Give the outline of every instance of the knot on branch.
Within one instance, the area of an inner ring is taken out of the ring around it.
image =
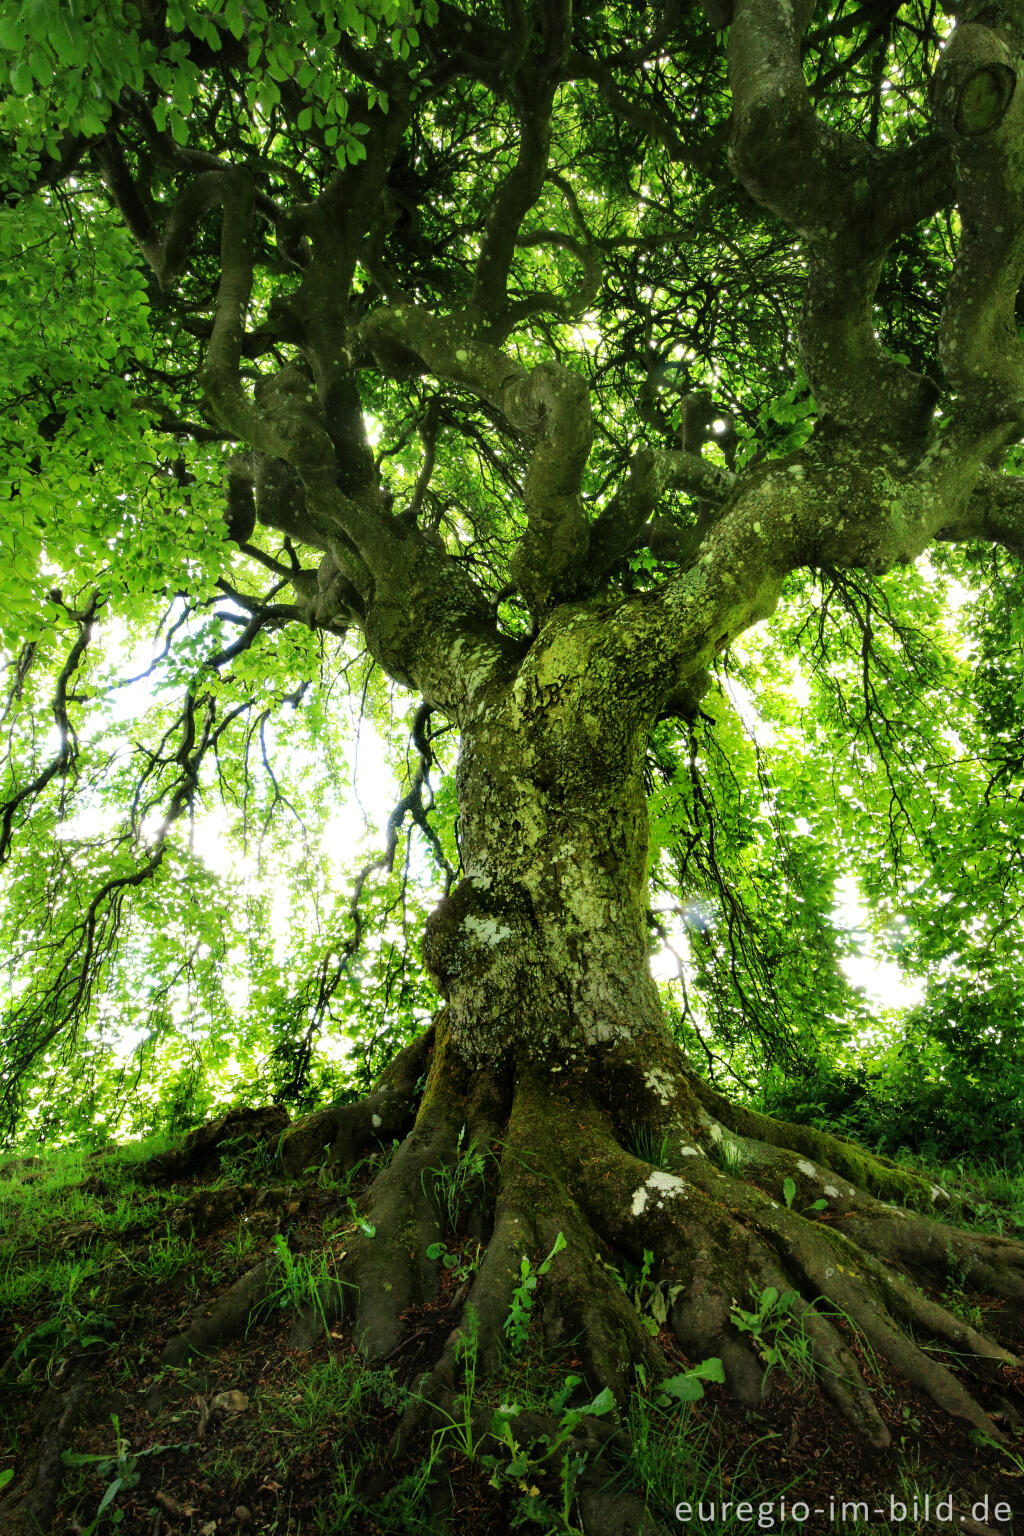
[[[696,720],[701,700],[711,687],[713,680],[712,675],[706,668],[700,668],[675,686],[662,702],[659,719],[679,719],[691,723]]]
[[[306,537],[307,517],[305,493],[295,469],[278,457],[255,453],[251,460],[255,512],[261,523],[300,538]],[[229,513],[232,504],[229,498]]]
[[[528,374],[514,380],[505,387],[507,413],[514,424],[534,433],[558,431],[564,450],[571,453],[589,449],[592,433],[588,385],[583,377],[554,362],[543,362]]]
[[[733,0],[705,0],[704,9],[708,22],[712,29],[717,32],[723,31],[732,24],[734,7]]]
[[[960,138],[972,138],[992,131],[1002,123],[1014,97],[1018,73],[1016,61],[1006,42],[988,27],[976,24],[960,25],[940,62],[933,81],[932,106],[937,121],[946,132]]]
[[[228,538],[241,545],[249,542],[256,527],[257,513],[252,465],[247,459],[238,458],[229,465],[225,517]]]
[[[358,593],[349,580],[333,551],[328,550],[322,558],[316,570],[301,570],[293,572],[291,581],[299,600],[299,608],[305,622],[312,628],[329,630],[337,634],[344,634],[354,615],[360,613],[362,604]]]
[[[312,380],[302,369],[286,365],[271,376],[258,380],[255,389],[255,397],[264,425],[271,430],[280,456],[301,471],[329,468],[334,462],[334,448],[325,427]]]
[[[961,134],[970,135],[989,131],[1000,123],[1011,102],[1016,86],[1016,74],[1010,66],[1002,63],[993,63],[982,68],[969,77],[962,89],[956,106],[955,127]]]
[[[515,939],[521,943],[532,927],[532,902],[525,887],[515,881],[494,887],[488,877],[469,876],[458,884],[448,897],[444,898],[427,920],[423,943],[424,963],[443,996],[447,996],[453,980],[461,976],[464,983],[471,972],[484,979],[514,948],[508,941]]]

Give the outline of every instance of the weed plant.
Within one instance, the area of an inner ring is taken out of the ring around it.
[[[464,1125],[459,1131],[457,1156],[453,1162],[424,1170],[420,1180],[424,1193],[428,1193],[427,1179],[431,1180],[435,1199],[444,1215],[449,1232],[456,1232],[465,1210],[472,1200],[484,1195],[487,1155],[472,1142],[463,1148],[466,1130]]]

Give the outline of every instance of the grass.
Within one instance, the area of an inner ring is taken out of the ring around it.
[[[27,1384],[40,1376],[49,1379],[58,1363],[71,1352],[108,1344],[115,1324],[102,1308],[103,1302],[97,1287],[92,1287],[87,1298],[80,1301],[76,1292],[69,1288],[57,1297],[49,1315],[21,1335],[11,1352],[10,1365],[16,1370],[18,1383]]]
[[[167,1147],[166,1138],[152,1138],[111,1152],[101,1160],[89,1158],[81,1149],[63,1148],[27,1160],[24,1156],[0,1155],[0,1232],[22,1245],[45,1238],[51,1241],[55,1227],[76,1222],[87,1223],[106,1233],[118,1233],[134,1223],[151,1220],[158,1197],[135,1182],[134,1169],[139,1163]],[[82,1187],[85,1179],[102,1177],[102,1189]]]
[[[343,1284],[334,1272],[332,1255],[322,1250],[313,1257],[292,1253],[286,1238],[280,1233],[273,1235],[272,1242],[277,1261],[277,1283],[267,1296],[261,1301],[250,1318],[250,1324],[265,1321],[268,1315],[276,1310],[303,1313],[309,1310],[319,1319],[324,1335],[330,1332],[325,1302],[330,1293]]]
[[[251,1264],[258,1248],[258,1240],[250,1227],[242,1224],[224,1241],[221,1252],[232,1270],[248,1268]]]
[[[1024,1230],[1024,1165],[998,1163],[991,1159],[968,1163],[963,1159],[945,1164],[925,1157],[899,1154],[896,1160],[925,1174],[950,1196],[951,1214],[957,1222],[1001,1235],[1020,1237]]]
[[[167,1147],[166,1138],[153,1138],[91,1158],[80,1148],[63,1148],[31,1156],[0,1156],[0,1313],[9,1317],[8,1371],[21,1386],[51,1378],[59,1363],[73,1353],[113,1346],[119,1328],[107,1301],[112,1287],[136,1277],[154,1286],[176,1281],[184,1274],[192,1285],[210,1275],[209,1266],[190,1238],[165,1229],[163,1236],[151,1237],[152,1224],[179,1202],[175,1194],[160,1195],[136,1182],[137,1164]],[[125,1234],[138,1233],[135,1244]]]
[[[148,1243],[138,1257],[127,1258],[126,1262],[136,1275],[155,1284],[167,1283],[184,1270],[194,1268],[203,1262],[198,1259],[194,1239],[172,1231],[168,1228],[162,1236]]]
[[[521,1271],[508,1353],[500,1381],[480,1381],[471,1339],[457,1363],[456,1399],[420,1463],[389,1461],[388,1442],[412,1394],[390,1370],[368,1371],[353,1354],[345,1320],[298,1358],[289,1349],[293,1314],[316,1304],[325,1284],[336,1284],[327,1231],[351,1219],[308,1202],[292,1229],[272,1240],[233,1220],[199,1239],[166,1223],[183,1194],[136,1184],[133,1156],[103,1158],[103,1178],[86,1190],[73,1183],[96,1168],[80,1154],[60,1153],[31,1166],[0,1159],[0,1295],[17,1317],[19,1354],[0,1394],[0,1437],[12,1450],[0,1467],[33,1445],[28,1404],[65,1358],[85,1354],[95,1375],[125,1391],[120,1444],[107,1419],[77,1437],[72,1448],[89,1458],[75,1466],[69,1493],[84,1528],[97,1518],[102,1497],[124,1470],[144,1479],[134,1490],[125,1479],[102,1512],[101,1536],[123,1508],[129,1526],[157,1485],[188,1501],[197,1477],[211,1486],[202,1518],[248,1504],[256,1529],[285,1536],[287,1524],[315,1536],[372,1528],[384,1536],[432,1536],[486,1528],[465,1522],[460,1510],[471,1508],[495,1530],[577,1532],[580,1480],[605,1468],[605,1458],[588,1464],[572,1432],[579,1415],[601,1411],[576,1373],[578,1342],[564,1341],[557,1360],[545,1351],[530,1311],[542,1310],[545,1254]],[[796,1307],[765,1290],[738,1301],[735,1313],[775,1378],[764,1414],[746,1415],[711,1385],[702,1404],[659,1400],[657,1382],[632,1397],[625,1415],[634,1445],[628,1460],[607,1471],[673,1530],[678,1503],[702,1504],[722,1505],[755,1493],[753,1524],[729,1512],[712,1527],[729,1536],[756,1529],[757,1498],[772,1506],[801,1483],[823,1486],[813,1453],[788,1441],[790,1424],[813,1425],[817,1399],[809,1349]],[[171,1434],[137,1413],[168,1328],[179,1325],[185,1288],[209,1270],[209,1253],[231,1276],[267,1253],[277,1253],[276,1292],[262,1310],[263,1332],[232,1342],[201,1368],[216,1377],[208,1388],[183,1377],[166,1413],[183,1424]],[[975,1474],[951,1465],[920,1404],[886,1373],[879,1381],[867,1374],[897,1435],[902,1411],[906,1435],[887,1460],[884,1487],[910,1507],[957,1475],[967,1487]],[[949,1187],[971,1192],[963,1212],[991,1231],[1023,1209],[1020,1172],[985,1167],[946,1174]],[[487,1156],[460,1141],[459,1165],[450,1179],[428,1184],[446,1218],[463,1225],[467,1204],[484,1192]],[[197,1393],[237,1386],[250,1396],[251,1408],[189,1448],[156,1443],[191,1434]],[[654,1332],[672,1297],[652,1279],[654,1256],[646,1254],[620,1281]],[[133,1275],[151,1289],[133,1316],[109,1299]],[[457,1275],[471,1260],[469,1240],[449,1240],[437,1257]],[[1024,1471],[1009,1453],[981,1448],[990,1463],[1002,1454],[1007,1478]],[[395,1363],[415,1382],[420,1366],[408,1352]],[[835,1440],[847,1474],[853,1461],[839,1426]],[[384,1469],[393,1485],[378,1497],[373,1481]],[[787,1535],[810,1525],[788,1522],[770,1527]],[[544,1414],[544,1434],[523,1416]],[[418,1323],[431,1328],[436,1318],[428,1309]],[[843,1522],[851,1536],[870,1527]],[[919,1536],[910,1519],[899,1529]],[[998,1460],[983,1475],[999,1477]],[[435,1513],[450,1498],[451,1513]]]
[[[452,1163],[426,1169],[421,1177],[421,1184],[426,1194],[428,1177],[432,1182],[434,1197],[445,1216],[449,1230],[455,1232],[466,1208],[474,1197],[481,1198],[485,1188],[487,1155],[472,1142],[463,1147],[466,1130],[464,1125],[459,1132],[457,1157]]]
[[[631,1400],[625,1419],[632,1446],[628,1461],[619,1470],[616,1481],[631,1486],[642,1497],[650,1514],[656,1519],[674,1518],[675,1507],[680,1503],[700,1504],[714,1501],[717,1508],[728,1496],[729,1483],[740,1480],[744,1462],[737,1466],[727,1463],[724,1446],[716,1436],[713,1416],[698,1417],[691,1405],[663,1409],[651,1398],[638,1395]],[[731,1524],[714,1528],[726,1532],[739,1528]]]
[[[258,1413],[259,1429],[275,1448],[275,1461],[283,1474],[292,1475],[289,1469],[330,1447],[330,1483],[314,1504],[312,1529],[319,1536],[333,1536],[358,1517],[380,1523],[380,1512],[375,1502],[367,1502],[360,1490],[371,1457],[372,1427],[383,1413],[405,1404],[408,1395],[397,1384],[391,1369],[368,1369],[355,1354],[340,1353],[298,1369],[285,1390],[262,1398]],[[396,1516],[395,1532],[418,1529],[412,1480]]]
[[[717,1142],[713,1143],[711,1150],[711,1157],[723,1171],[733,1177],[741,1177],[749,1159],[746,1149],[738,1142],[724,1134]]]
[[[662,1407],[650,1396],[634,1396],[625,1417],[633,1449],[616,1474],[615,1484],[629,1486],[641,1497],[651,1518],[663,1520],[673,1529],[715,1531],[717,1536],[748,1536],[752,1530],[772,1530],[779,1536],[793,1536],[810,1528],[804,1519],[783,1517],[784,1501],[796,1502],[799,1497],[798,1476],[787,1482],[766,1487],[755,1465],[756,1453],[780,1437],[770,1432],[749,1444],[737,1459],[730,1451],[728,1430],[720,1425],[714,1413],[702,1414],[692,1405]],[[878,1526],[852,1519],[842,1522],[842,1532],[855,1536],[878,1531]],[[676,1514],[681,1507],[689,1509],[681,1525],[677,1525]],[[745,1502],[753,1509],[743,1510]]]
[[[669,1136],[665,1135],[658,1140],[647,1127],[641,1126],[634,1130],[630,1143],[630,1149],[639,1159],[653,1167],[666,1170],[669,1168],[670,1154]]]
[[[218,1145],[219,1170],[215,1180],[216,1186],[258,1182],[275,1177],[278,1171],[278,1146],[270,1141],[254,1141],[248,1134],[239,1137],[226,1139]]]
[[[354,1354],[338,1354],[312,1364],[296,1375],[293,1392],[279,1401],[278,1417],[289,1433],[299,1441],[313,1443],[322,1436],[326,1424],[343,1428],[364,1417],[378,1405],[395,1406],[404,1400],[404,1394],[396,1384],[393,1372],[387,1369],[374,1370],[367,1367]]]

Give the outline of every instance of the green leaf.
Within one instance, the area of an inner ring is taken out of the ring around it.
[[[241,40],[245,31],[245,21],[242,6],[239,0],[225,0],[223,15],[229,29],[236,40]]]
[[[609,1412],[615,1408],[615,1396],[611,1389],[606,1387],[588,1404],[579,1412],[585,1416],[600,1416]]]
[[[97,1508],[97,1520],[111,1504],[123,1485],[123,1479],[120,1477],[115,1477],[107,1488]]]
[[[15,92],[26,95],[34,89],[35,79],[32,67],[27,59],[23,58],[14,65],[10,72],[11,87]]]
[[[704,1395],[704,1387],[702,1382],[693,1372],[684,1372],[669,1378],[658,1384],[656,1391],[659,1400],[666,1402],[671,1399],[684,1403],[700,1401]]]

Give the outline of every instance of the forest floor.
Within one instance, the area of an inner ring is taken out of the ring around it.
[[[30,1509],[42,1528],[82,1536],[114,1530],[151,1535],[401,1536],[580,1530],[578,1496],[585,1482],[592,1498],[632,1490],[660,1529],[685,1532],[892,1533],[927,1536],[1024,1530],[1024,1371],[1008,1369],[999,1382],[971,1386],[1008,1436],[1002,1449],[951,1421],[911,1389],[883,1375],[851,1336],[893,1442],[890,1451],[871,1452],[858,1442],[821,1396],[800,1331],[777,1297],[737,1298],[737,1311],[771,1372],[762,1410],[744,1409],[712,1382],[698,1402],[659,1406],[655,1392],[637,1391],[628,1419],[582,1451],[574,1434],[582,1393],[571,1348],[556,1358],[538,1345],[544,1285],[538,1280],[529,1337],[498,1385],[475,1380],[473,1347],[463,1351],[465,1413],[443,1423],[413,1456],[392,1448],[399,1419],[459,1315],[478,1246],[464,1239],[438,1257],[446,1272],[439,1302],[407,1314],[407,1330],[392,1358],[370,1371],[357,1357],[347,1322],[321,1326],[311,1347],[299,1347],[295,1322],[312,1311],[360,1218],[355,1201],[379,1164],[365,1162],[345,1181],[314,1174],[299,1182],[276,1175],[264,1147],[240,1148],[201,1175],[153,1180],[153,1144],[92,1155],[61,1153],[0,1161],[0,1531],[14,1530]],[[275,1279],[241,1332],[189,1364],[168,1364],[165,1346],[265,1257]],[[944,1176],[961,1214],[988,1230],[1024,1235],[1024,1178],[989,1169]],[[689,1366],[658,1319],[654,1293],[640,1272],[621,1279],[680,1372]],[[939,1299],[982,1329],[987,1304],[950,1288]],[[531,1423],[565,1425],[564,1437],[532,1435]]]

